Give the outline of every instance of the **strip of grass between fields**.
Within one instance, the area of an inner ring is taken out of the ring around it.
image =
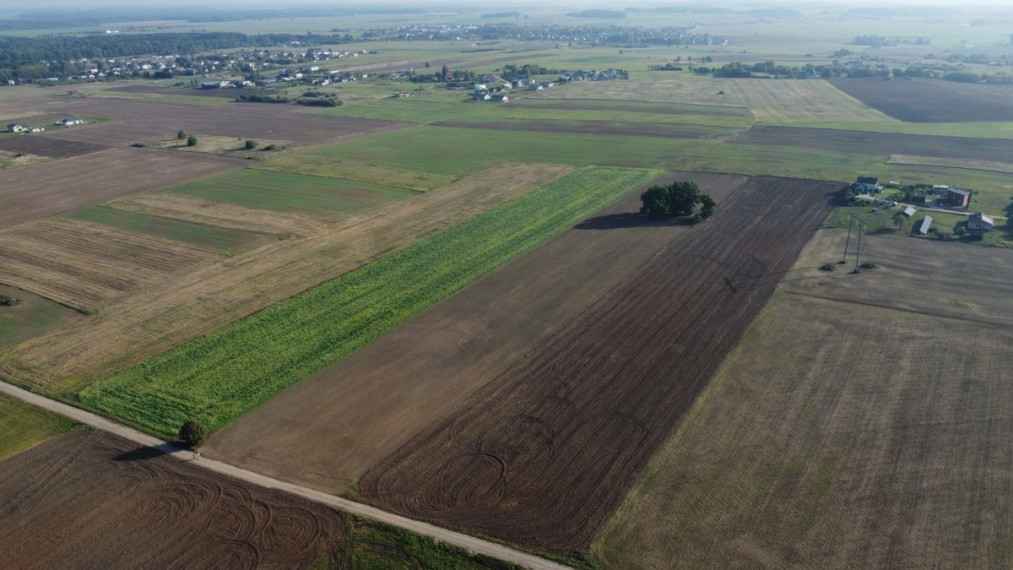
[[[0,394],[0,459],[4,458],[29,448],[56,435],[78,427],[76,423],[71,420],[25,403],[4,394]]]
[[[83,390],[79,395],[81,403],[142,429],[164,436],[172,435],[187,418],[199,418],[214,432],[274,395],[344,357],[494,269],[518,257],[633,190],[643,187],[661,173],[652,170],[588,167],[576,171],[537,190],[289,300],[148,361],[122,371]]]

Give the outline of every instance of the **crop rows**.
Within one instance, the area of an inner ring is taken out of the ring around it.
[[[120,372],[81,391],[82,403],[146,430],[163,435],[173,434],[186,418],[199,418],[215,431],[283,390],[342,358],[492,270],[526,252],[636,188],[646,185],[654,175],[652,171],[594,167],[581,169],[538,190],[334,280],[160,356]]]

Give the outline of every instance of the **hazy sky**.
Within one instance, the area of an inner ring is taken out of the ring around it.
[[[707,4],[698,0],[555,0],[548,2],[537,0],[504,0],[500,1],[480,0],[354,0],[350,1],[292,0],[185,0],[64,0],[6,0],[0,12],[10,12],[19,10],[52,7],[64,7],[78,10],[101,6],[121,6],[135,8],[143,8],[159,5],[164,6],[241,7],[292,6],[296,5],[359,6],[393,5],[423,7],[427,5],[447,6],[452,5],[466,5],[480,9],[500,9],[513,6],[534,5],[541,7],[558,6],[565,9],[593,5],[598,7],[605,6],[615,9],[631,7],[648,7],[652,5],[691,5],[695,3]],[[773,0],[768,2],[753,0],[719,3],[729,7],[794,7],[806,4],[813,5],[817,4],[856,7],[882,7],[884,3],[867,0],[807,0],[788,2]],[[891,0],[888,5],[975,6],[1010,6],[1010,0]]]

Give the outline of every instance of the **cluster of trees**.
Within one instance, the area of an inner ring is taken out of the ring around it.
[[[839,69],[835,72],[833,66],[824,65],[820,66],[809,64],[802,66],[790,66],[779,64],[769,60],[752,64],[745,64],[741,62],[733,62],[714,70],[715,77],[734,78],[745,78],[752,77],[754,73],[792,78],[811,77],[818,75],[822,78],[841,74]]]
[[[63,77],[82,73],[86,61],[94,60],[100,68],[106,64],[103,60],[146,55],[178,55],[184,57],[216,50],[290,45],[293,41],[335,44],[351,41],[351,36],[276,34],[250,35],[228,32],[201,33],[106,34],[83,36],[55,36],[33,37],[0,36],[0,80],[33,80],[54,76]]]
[[[271,95],[259,93],[246,93],[236,96],[235,101],[239,102],[262,103],[284,104],[293,103],[306,106],[329,107],[334,107],[342,105],[342,101],[334,94],[328,94],[322,95],[315,92],[308,92],[306,96],[294,98],[282,95]]]
[[[690,216],[691,223],[697,223],[711,217],[714,213],[717,204],[710,196],[702,192],[696,184],[690,181],[678,181],[666,186],[653,186],[641,194],[642,206],[640,212],[656,219],[661,219]]]

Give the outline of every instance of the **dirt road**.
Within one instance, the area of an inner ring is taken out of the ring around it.
[[[0,391],[28,403],[113,434],[146,447],[157,447],[178,460],[189,461],[196,466],[266,488],[287,492],[340,510],[347,513],[377,521],[430,537],[437,541],[451,544],[475,553],[487,555],[532,569],[563,569],[567,567],[535,556],[477,538],[399,516],[371,507],[245,470],[213,459],[204,458],[194,461],[194,453],[178,447],[154,437],[108,420],[97,415],[41,396],[0,381]]]

